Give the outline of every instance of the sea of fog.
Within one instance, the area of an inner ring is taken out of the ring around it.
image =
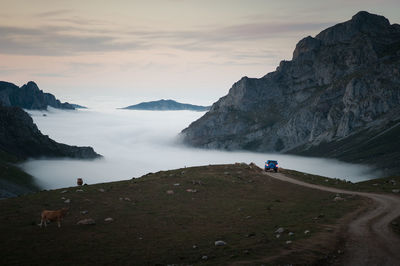
[[[129,179],[142,176],[146,173],[192,166],[241,162],[249,163],[253,162],[262,168],[265,161],[269,159],[278,160],[281,167],[331,177],[350,180],[354,182],[370,179],[376,177],[367,166],[349,164],[333,160],[276,154],[245,152],[231,152],[190,148],[179,144],[177,136],[179,132],[204,114],[203,112],[181,111],[141,111],[112,109],[106,110],[86,110],[64,111],[51,108],[47,111],[28,111],[42,133],[61,143],[83,146],[92,146],[96,152],[102,154],[105,158],[94,160],[51,159],[29,160],[21,165],[24,170],[32,175],[39,186],[46,189],[74,186],[78,177],[83,178],[84,182],[89,184]]]

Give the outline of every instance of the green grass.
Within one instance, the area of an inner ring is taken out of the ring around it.
[[[324,242],[324,246],[334,245],[335,233],[327,230],[336,224],[339,219],[364,203],[363,199],[356,197],[348,197],[344,202],[333,202],[334,194],[301,187],[276,180],[263,174],[259,168],[241,164],[186,168],[149,174],[137,179],[110,183],[82,186],[83,192],[76,192],[77,187],[68,188],[66,193],[59,193],[65,189],[41,192],[25,196],[0,201],[0,230],[2,242],[0,256],[0,265],[20,265],[51,264],[66,265],[119,264],[142,265],[167,264],[205,264],[216,265],[227,264],[237,261],[256,262],[266,262],[267,258],[284,251],[299,254],[307,247],[306,255],[301,257],[305,264],[322,258],[326,255],[317,244],[320,235],[327,235],[328,243]],[[46,209],[58,209],[68,205],[71,209],[59,229],[53,222],[46,229],[37,227],[41,210]],[[90,217],[96,220],[96,226],[79,226],[75,224],[81,219]],[[283,227],[287,230],[277,240],[275,232],[278,227]],[[283,260],[288,263],[298,263],[297,258],[285,255]],[[227,241],[228,245],[221,247],[214,247],[215,240]],[[112,217],[115,221],[110,223],[103,222],[106,217]],[[66,204],[61,197],[69,198],[72,203]],[[88,210],[88,215],[80,214],[81,210]],[[196,189],[196,193],[187,192],[186,189]],[[304,230],[310,230],[311,234],[304,235]],[[173,190],[175,194],[167,194],[167,190]],[[291,245],[286,244],[287,239],[293,241]],[[288,236],[288,232],[293,232],[295,236]],[[201,260],[202,256],[207,256],[208,260]]]

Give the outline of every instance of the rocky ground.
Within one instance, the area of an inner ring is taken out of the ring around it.
[[[0,265],[22,265],[51,264],[55,261],[60,265],[128,264],[133,265],[171,264],[182,265],[205,264],[213,265],[236,264],[281,264],[294,263],[298,264],[325,263],[339,256],[337,250],[344,250],[339,237],[344,225],[351,215],[362,206],[366,206],[367,200],[358,196],[317,190],[288,183],[265,174],[256,165],[237,164],[187,168],[150,174],[132,180],[47,191],[0,201],[0,228],[1,236]],[[46,228],[39,228],[40,214],[43,209],[58,209],[64,207],[71,208],[60,229],[54,222]]]

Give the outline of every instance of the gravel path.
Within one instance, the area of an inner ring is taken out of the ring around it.
[[[348,224],[346,239],[346,244],[343,255],[340,262],[337,262],[337,265],[400,265],[400,237],[393,232],[390,227],[391,221],[400,215],[400,197],[394,195],[370,193],[351,191],[327,187],[319,185],[311,184],[290,178],[280,173],[266,173],[267,175],[280,180],[311,188],[335,193],[357,195],[370,198],[373,202],[373,206],[361,214]]]

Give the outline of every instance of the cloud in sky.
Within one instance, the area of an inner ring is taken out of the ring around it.
[[[35,28],[0,26],[0,53],[7,54],[51,56],[79,54],[82,53],[139,50],[148,50],[154,48],[172,48],[186,50],[211,50],[221,44],[226,44],[233,45],[233,42],[253,42],[261,39],[266,40],[275,39],[295,32],[304,31],[314,31],[322,29],[332,23],[266,23],[240,24],[217,28],[204,28],[177,31],[165,30],[161,31],[152,29],[131,31],[106,30],[100,31],[96,29],[81,28],[74,26],[39,26]]]

